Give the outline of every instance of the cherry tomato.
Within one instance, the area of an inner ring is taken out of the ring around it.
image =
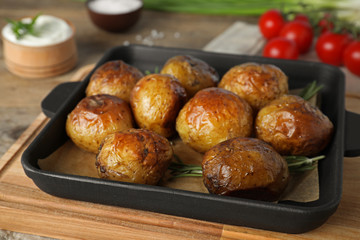
[[[360,76],[360,41],[355,41],[351,43],[345,48],[343,57],[344,63],[344,64],[349,71],[358,76]]]
[[[343,34],[337,33],[327,32],[321,35],[320,35],[316,43],[315,49],[318,57],[321,61],[325,63],[330,64],[337,66],[341,66],[343,63],[343,54],[345,49],[349,44],[352,40],[350,35],[348,34]]]
[[[304,14],[297,14],[294,19],[296,21],[302,21],[306,22],[310,24],[310,20],[308,16]]]
[[[279,35],[279,36],[284,37],[295,42],[299,50],[300,54],[308,52],[312,44],[314,34],[312,28],[310,24],[303,21],[299,21],[293,20],[295,21],[288,22],[282,29]]]
[[[298,49],[294,41],[281,37],[277,37],[272,39],[264,46],[263,55],[265,57],[277,58],[286,59],[298,59],[299,53]]]
[[[276,37],[280,32],[282,28],[285,24],[285,21],[280,11],[275,9],[271,9],[262,14],[262,15],[259,20],[258,25],[262,34],[266,39],[270,39]]]

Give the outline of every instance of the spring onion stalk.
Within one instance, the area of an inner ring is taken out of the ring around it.
[[[325,10],[342,9],[352,9],[351,3],[355,0],[301,0],[303,1],[295,0],[274,0],[270,1],[262,0],[241,0],[243,1],[235,0],[186,0],[182,1],[174,0],[143,0],[145,9],[161,11],[177,12],[201,14],[235,15],[241,15],[256,16],[260,15],[267,10],[271,8],[277,8],[283,10],[284,12],[293,11],[299,11],[303,10],[303,5],[310,5],[319,9]]]
[[[11,25],[11,28],[15,35],[17,39],[21,39],[22,38],[27,34],[34,35],[35,37],[36,33],[34,31],[34,26],[36,21],[40,14],[37,14],[36,16],[32,18],[30,23],[25,23],[21,20],[17,21],[16,20],[6,19]]]

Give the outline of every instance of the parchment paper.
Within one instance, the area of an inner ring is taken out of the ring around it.
[[[264,42],[256,25],[247,24],[242,22],[235,22],[234,24],[204,47],[204,50],[209,51],[226,53],[256,55],[261,51]],[[95,166],[95,155],[84,151],[78,148],[69,140],[60,148],[46,159],[39,160],[39,165],[42,169],[55,172],[84,176],[94,177],[98,177]],[[291,175],[289,184],[282,197],[281,200],[290,200],[300,202],[309,202],[319,199],[319,189],[318,170],[316,167],[314,170],[299,174]],[[202,181],[202,177],[169,178],[169,172],[167,172],[162,180],[159,184],[167,187],[197,192],[208,193]],[[185,163],[197,164],[201,165],[202,155],[189,147],[182,143],[180,139],[175,139],[173,142],[174,153]],[[314,105],[317,101],[315,96],[311,101]],[[300,90],[293,90],[291,94],[297,94]]]
[[[98,178],[95,163],[96,155],[80,149],[69,140],[65,144],[47,158],[39,160],[38,163],[41,169],[53,172],[92,177]],[[289,184],[281,200],[291,200],[300,202],[304,202],[316,200],[318,197],[318,188],[316,188],[318,181],[317,170],[313,170],[304,174],[291,176]],[[159,185],[172,188],[204,193],[208,193],[208,192],[202,181],[202,177],[193,177],[171,178],[170,172],[168,171],[160,182]],[[203,155],[186,146],[179,138],[172,140],[174,152],[184,163],[201,165],[202,157]],[[173,161],[177,161],[174,158]]]

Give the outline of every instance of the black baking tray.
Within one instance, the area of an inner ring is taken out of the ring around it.
[[[76,83],[71,82],[62,84],[55,88],[42,102],[43,111],[51,119],[25,151],[22,156],[22,165],[25,172],[41,190],[55,196],[66,198],[137,209],[226,224],[237,225],[289,233],[303,233],[321,226],[336,210],[341,199],[342,189],[343,156],[358,156],[360,152],[359,138],[360,134],[360,115],[345,110],[344,103],[345,82],[343,73],[336,67],[314,62],[281,60],[250,56],[213,53],[198,50],[131,45],[116,47],[108,50],[89,74],[83,81]],[[68,140],[65,130],[65,124],[67,115],[85,95],[85,90],[91,75],[97,67],[110,60],[121,60],[144,71],[159,68],[172,56],[185,54],[194,56],[205,61],[215,68],[221,77],[230,67],[246,62],[252,62],[273,64],[279,67],[288,75],[290,89],[301,88],[315,80],[324,86],[320,93],[321,101],[321,110],[334,122],[335,130],[332,141],[324,151],[326,158],[320,162],[318,167],[319,175],[320,196],[318,200],[305,203],[290,201],[284,201],[277,203],[267,202],[179,190],[164,187],[127,183],[46,171],[39,168],[38,160],[47,157]]]

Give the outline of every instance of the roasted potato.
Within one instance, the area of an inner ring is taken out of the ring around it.
[[[170,137],[176,133],[175,128],[175,123],[178,113],[185,103],[187,98],[186,91],[174,76],[166,74],[151,74],[144,77],[136,84],[131,93],[130,103],[137,124],[142,128],[151,130],[165,137]]]
[[[244,137],[251,136],[253,125],[253,113],[251,107],[247,102],[232,92],[219,88],[208,88],[199,91],[193,98],[189,100],[181,110],[176,120],[176,129],[183,142],[199,152],[204,152],[213,146],[228,139],[241,136]]]
[[[160,73],[165,74],[170,74],[176,77],[185,88],[189,97],[195,96],[195,93],[202,89],[210,87],[215,87],[219,80],[218,74],[215,69],[205,62],[199,59],[189,55],[184,56],[180,55],[179,56],[175,56],[167,60]]]
[[[96,166],[99,176],[102,178],[127,182],[153,185],[157,184],[167,169],[171,161],[173,154],[172,147],[167,139],[151,131],[144,129],[131,129],[121,132],[117,132],[109,135],[105,138],[101,146],[99,153],[96,158]]]
[[[136,68],[120,60],[113,60],[105,63],[95,70],[91,77],[88,85],[86,89],[86,95],[88,96],[100,94],[107,94],[116,96],[128,102],[130,97],[130,93],[136,82],[144,76],[142,72]]]
[[[252,107],[255,112],[256,112],[268,103],[284,94],[288,93],[288,79],[282,70],[275,66],[270,64],[245,63],[233,67],[226,72],[219,83],[218,87],[226,89],[235,93],[247,101]]]
[[[101,142],[105,136],[116,131],[125,130],[133,127],[134,122],[131,110],[129,104],[120,98],[113,96],[104,94],[100,94],[83,98],[67,117],[66,124],[66,131],[71,140],[79,147],[89,152],[98,153]]]
[[[223,142],[216,145],[204,154],[202,163],[203,175],[203,180],[204,184],[210,193],[217,194],[269,201],[274,201],[278,200],[288,184],[289,174],[288,167],[286,161],[268,144],[258,139],[252,138],[244,138],[238,137]]]
[[[270,103],[259,111],[255,121],[255,130],[257,138],[269,143],[282,155],[299,155],[312,156],[317,154],[325,148],[331,139],[331,137],[333,130],[333,125],[329,118],[322,113],[318,108],[312,105],[299,96],[291,95],[284,95]]]

